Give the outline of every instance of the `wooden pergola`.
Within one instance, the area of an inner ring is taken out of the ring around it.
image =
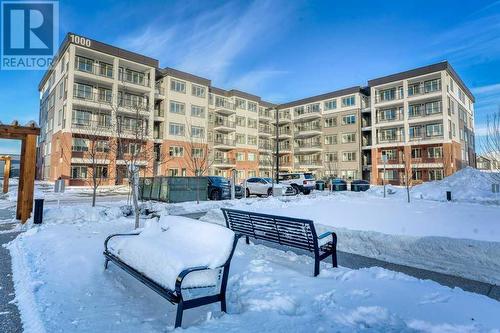
[[[4,167],[3,186],[3,193],[8,193],[9,180],[10,176],[11,161],[11,157],[7,155],[4,156],[0,155],[0,161],[4,161],[5,163]]]
[[[40,129],[33,124],[29,126],[19,126],[17,122],[15,122],[11,125],[6,125],[0,124],[0,139],[8,139],[21,140],[20,169],[16,218],[24,224],[29,218],[33,208],[34,184],[36,168],[36,141],[37,137],[40,133]],[[7,181],[7,191],[8,189],[8,178],[4,182],[4,192],[6,188],[5,183]],[[10,158],[9,161],[9,169],[10,171]]]

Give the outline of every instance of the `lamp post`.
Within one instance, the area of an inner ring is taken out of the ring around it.
[[[280,183],[279,182],[279,110],[279,106],[277,106],[273,109],[275,109],[275,122],[276,120],[275,129],[275,133],[276,151],[276,184]]]

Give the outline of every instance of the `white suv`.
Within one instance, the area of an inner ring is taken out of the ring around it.
[[[289,173],[287,174],[280,174],[279,179],[280,183],[289,185],[293,187],[297,194],[300,192],[304,193],[306,195],[310,193],[315,187],[316,182],[314,177],[312,173]]]
[[[271,196],[273,195],[273,181],[269,178],[253,177],[246,180],[242,185],[247,188],[245,190],[247,198],[251,195],[255,195],[260,196],[264,195]],[[280,190],[283,195],[294,195],[295,193],[294,189],[290,186],[285,184],[274,184],[274,188]]]

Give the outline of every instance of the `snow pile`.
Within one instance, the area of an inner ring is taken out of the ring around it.
[[[412,197],[416,198],[442,201],[446,201],[446,191],[452,191],[452,200],[456,201],[486,203],[499,203],[500,197],[492,192],[492,185],[495,181],[492,174],[469,167],[467,167],[439,181],[427,182],[413,187],[411,191]]]
[[[176,216],[163,216],[158,223],[152,220],[148,221],[143,231],[137,236],[131,236],[117,237],[115,243],[111,245],[111,251],[128,264],[165,287],[174,290],[177,277],[184,269],[201,266],[206,266],[210,268],[215,268],[223,265],[228,258],[232,249],[234,234],[231,230],[214,224],[201,222],[188,218]],[[182,286],[206,286],[215,284],[218,272],[217,270],[189,274]]]

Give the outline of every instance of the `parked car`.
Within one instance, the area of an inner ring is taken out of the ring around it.
[[[290,173],[284,174],[279,175],[279,179],[280,183],[287,184],[293,187],[296,193],[297,194],[301,192],[307,195],[315,188],[316,181],[312,173]]]
[[[330,184],[332,192],[333,191],[346,191],[347,189],[347,183],[345,180],[337,178],[333,178],[335,179],[330,179]]]
[[[246,187],[246,196],[254,195],[261,196],[265,195],[269,196],[273,195],[273,180],[270,178],[253,177],[244,181],[244,187]],[[295,195],[295,190],[290,185],[284,184],[278,184],[274,183],[274,190],[279,189],[283,195]]]
[[[353,191],[359,192],[360,191],[367,191],[370,187],[370,185],[368,181],[364,180],[354,180],[353,182],[352,180],[350,187],[351,187],[350,190]]]
[[[208,198],[211,200],[224,200],[231,199],[231,186],[230,182],[227,178],[219,176],[208,176]],[[235,198],[239,199],[243,197],[243,188],[239,185],[235,185]]]

